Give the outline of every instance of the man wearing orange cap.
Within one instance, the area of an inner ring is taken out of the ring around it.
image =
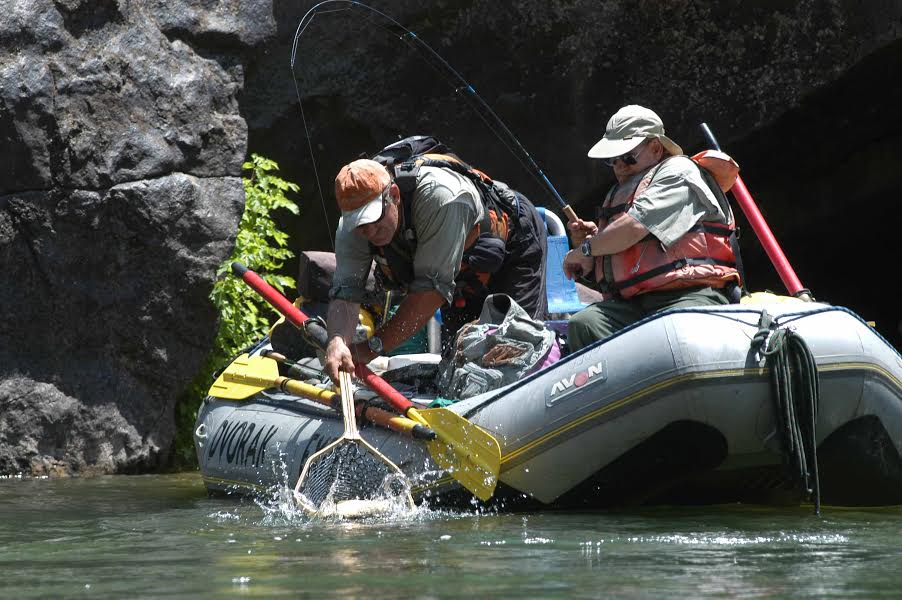
[[[568,343],[571,350],[578,350],[658,311],[671,308],[729,304],[740,281],[734,249],[735,235],[733,214],[725,195],[709,175],[683,154],[682,149],[665,135],[662,121],[656,113],[642,106],[630,105],[622,108],[608,121],[604,137],[589,150],[588,157],[601,159],[613,169],[617,182],[605,197],[598,222],[577,221],[568,224],[576,247],[565,256],[564,267],[567,277],[592,276],[607,299],[591,305],[572,317],[568,325]]]
[[[336,379],[338,370],[353,371],[355,361],[366,363],[379,354],[393,350],[419,330],[438,309],[442,308],[443,336],[450,338],[462,324],[478,317],[487,293],[507,293],[534,318],[543,319],[546,310],[545,287],[545,259],[546,241],[544,225],[532,204],[523,196],[502,183],[451,162],[431,161],[418,165],[414,174],[400,179],[397,165],[386,167],[371,159],[358,159],[344,166],[335,179],[335,195],[342,215],[336,234],[336,268],[333,278],[328,316],[329,339],[324,364],[327,374]],[[375,258],[377,276],[384,285],[403,289],[407,293],[391,319],[367,342],[351,345],[367,275]]]

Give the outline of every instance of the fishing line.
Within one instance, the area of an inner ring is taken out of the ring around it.
[[[310,8],[300,21],[293,40],[290,62],[293,80],[306,136],[321,204],[328,224],[328,214],[317,167],[309,129],[304,112],[302,98],[295,68],[300,38],[318,15],[348,11],[359,8],[381,18],[403,33],[399,35],[388,27],[363,13],[361,17],[381,29],[388,31],[413,51],[425,49],[427,54],[423,59],[438,75],[451,83],[456,95],[462,96],[491,132],[539,184],[547,189],[566,212],[569,206],[562,198],[546,175],[513,133],[461,74],[415,33],[387,14],[354,0],[324,0]],[[334,248],[334,241],[330,230],[330,242]],[[325,8],[329,5],[345,5],[339,7]]]

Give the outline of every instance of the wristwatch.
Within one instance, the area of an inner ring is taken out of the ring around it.
[[[590,236],[584,239],[580,247],[582,255],[586,257],[592,257],[592,253],[591,244],[592,237]]]
[[[381,354],[383,350],[383,343],[380,337],[374,335],[367,340],[367,345],[369,349],[373,352],[377,354]]]

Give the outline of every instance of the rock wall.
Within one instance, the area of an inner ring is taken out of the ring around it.
[[[285,177],[302,184],[302,218],[281,223],[293,230],[296,249],[328,250],[337,215],[330,182],[342,163],[402,136],[426,132],[442,138],[470,161],[522,190],[538,204],[556,208],[552,195],[492,131],[487,106],[497,113],[577,211],[588,216],[612,178],[607,168],[585,157],[612,112],[625,103],[643,103],[662,114],[670,135],[691,152],[704,146],[697,124],[706,120],[743,167],[743,175],[802,280],[819,299],[852,307],[901,348],[899,302],[890,295],[898,254],[893,245],[902,162],[902,5],[892,0],[797,0],[786,2],[611,0],[374,0],[372,5],[419,34],[413,39],[382,16],[335,1],[308,26],[297,47],[294,83],[289,61],[296,27],[313,0],[10,0],[0,17],[0,210],[0,473],[141,472],[165,464],[174,437],[173,402],[203,362],[216,329],[216,317],[207,299],[216,265],[228,255],[243,206],[239,167],[249,148],[279,161]],[[747,226],[742,243],[753,289],[782,286]],[[483,106],[462,86],[464,79],[487,101]],[[426,41],[442,58],[418,45]]]
[[[240,168],[247,152],[247,127],[238,105],[247,57],[275,30],[269,1],[11,0],[0,15],[0,146],[5,156],[0,167],[0,307],[0,473],[136,472],[157,467],[166,462],[174,434],[174,402],[204,361],[216,330],[216,314],[207,300],[217,265],[230,254],[244,202]]]
[[[738,158],[744,178],[801,279],[821,300],[848,306],[876,324],[881,333],[902,349],[900,304],[886,290],[885,273],[900,255],[860,258],[874,239],[894,236],[888,215],[897,214],[895,195],[902,185],[902,139],[900,60],[902,53],[902,4],[889,0],[796,0],[789,2],[742,2],[738,0],[569,0],[467,1],[374,0],[371,4],[416,33],[460,74],[513,131],[569,203],[587,216],[613,179],[608,169],[585,154],[602,133],[609,115],[626,103],[649,105],[663,117],[669,134],[692,153],[705,147],[698,123],[708,122],[724,148]],[[302,184],[302,219],[291,222],[299,248],[327,250],[338,214],[331,196],[332,178],[343,163],[363,152],[373,152],[400,136],[426,132],[445,140],[469,161],[521,189],[538,204],[556,209],[556,200],[490,130],[458,80],[412,38],[377,14],[359,9],[319,13],[300,37],[294,71],[306,121],[302,119],[289,61],[297,23],[314,2],[274,2],[279,33],[248,70],[248,92],[242,100],[253,148],[277,159],[287,177]],[[744,226],[743,248],[753,289],[785,290],[749,226]],[[849,227],[849,207],[866,207],[868,227]]]

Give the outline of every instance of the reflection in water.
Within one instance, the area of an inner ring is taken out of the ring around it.
[[[184,475],[57,480],[0,480],[0,563],[3,597],[65,597],[90,593],[91,597],[248,595],[258,597],[341,595],[393,598],[398,596],[647,597],[765,596],[770,597],[893,596],[902,585],[900,537],[902,533],[902,509],[848,510],[825,508],[823,518],[812,517],[808,509],[766,509],[738,506],[600,513],[481,514],[434,511],[424,508],[350,522],[311,518],[293,508],[287,484],[254,501],[231,498],[208,498],[196,473]]]

